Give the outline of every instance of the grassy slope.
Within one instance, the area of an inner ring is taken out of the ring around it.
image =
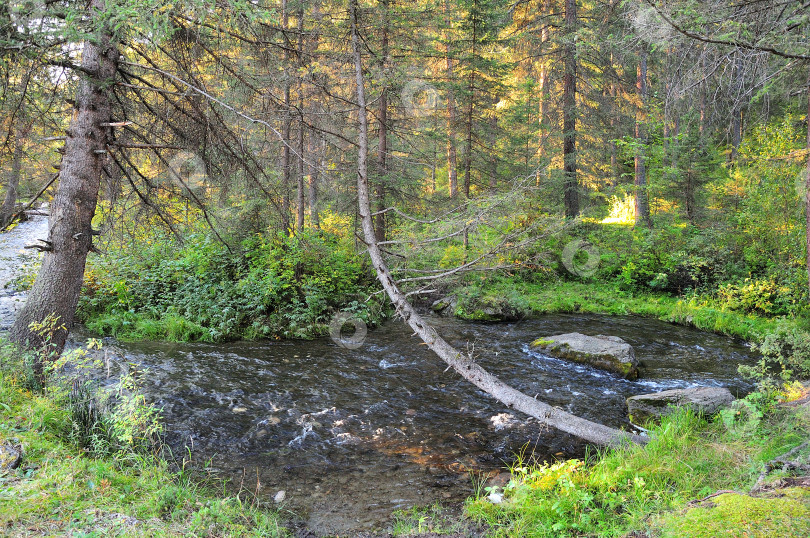
[[[494,536],[624,536],[634,531],[654,536],[690,537],[741,536],[805,537],[810,535],[810,490],[798,488],[783,489],[751,497],[746,494],[755,483],[763,464],[805,441],[810,433],[810,408],[804,406],[798,411],[779,410],[752,430],[728,428],[721,421],[707,422],[685,411],[665,420],[654,431],[652,440],[646,447],[632,446],[607,451],[587,462],[571,460],[551,465],[516,465],[502,504],[494,505],[484,498],[470,502],[467,511],[492,527]],[[713,494],[719,490],[734,490],[737,494],[720,495],[701,503],[689,503]]]
[[[0,528],[6,536],[26,536],[30,535],[61,536],[69,534],[84,536],[280,536],[285,534],[274,514],[253,509],[235,497],[215,496],[187,474],[170,472],[165,464],[149,458],[90,458],[64,441],[60,434],[67,426],[67,416],[49,398],[22,390],[7,376],[0,379],[0,445],[7,442],[24,447],[23,461],[16,470],[0,474]]]

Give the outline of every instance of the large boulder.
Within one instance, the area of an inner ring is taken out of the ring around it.
[[[532,347],[539,348],[542,352],[554,357],[590,365],[597,368],[617,373],[628,379],[636,379],[638,375],[638,362],[635,357],[634,350],[629,344],[619,337],[601,335],[589,336],[578,333],[568,333],[539,338],[532,343]]]
[[[673,407],[690,407],[694,412],[706,415],[715,414],[721,409],[731,404],[735,399],[727,388],[715,387],[698,387],[694,388],[669,390],[657,393],[634,396],[627,399],[628,411],[631,421],[636,424],[642,424],[652,421],[659,421],[660,417],[672,412]]]

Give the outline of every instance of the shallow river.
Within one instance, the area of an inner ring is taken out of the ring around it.
[[[496,471],[527,443],[540,459],[582,454],[583,446],[576,440],[509,413],[508,409],[448,371],[401,323],[391,322],[369,333],[364,345],[355,351],[341,348],[328,339],[306,342],[239,342],[220,345],[151,343],[112,345],[118,355],[149,369],[147,390],[164,410],[169,429],[168,442],[177,450],[188,445],[198,462],[213,457],[214,469],[253,490],[258,477],[263,495],[271,497],[284,489],[286,506],[300,515],[309,528],[322,533],[373,528],[387,521],[392,510],[444,500],[462,500],[474,491],[470,474]],[[586,418],[618,427],[627,425],[625,402],[627,396],[696,385],[725,386],[740,394],[750,388],[736,374],[737,364],[754,360],[749,349],[725,338],[648,319],[574,315],[557,315],[511,324],[478,324],[435,318],[441,332],[462,350],[474,345],[479,363],[524,392]],[[630,381],[592,368],[556,360],[530,350],[528,344],[536,337],[570,331],[620,336],[632,344],[644,366],[640,380]]]
[[[113,365],[137,364],[150,398],[163,408],[168,442],[178,459],[189,454],[198,465],[210,459],[214,470],[238,487],[258,492],[267,500],[285,491],[283,505],[316,534],[351,533],[385,526],[393,510],[440,501],[460,501],[473,493],[473,477],[498,472],[523,446],[529,446],[539,460],[581,455],[585,447],[577,440],[510,413],[506,408],[452,373],[398,322],[392,321],[370,332],[359,350],[342,349],[329,339],[301,342],[238,342],[225,344],[105,343]],[[432,317],[443,336],[463,350],[473,350],[480,364],[524,392],[573,413],[616,427],[627,426],[625,399],[632,395],[690,386],[724,386],[739,394],[751,389],[736,373],[738,363],[752,363],[756,357],[748,348],[730,339],[649,319],[584,315],[550,315],[539,319],[507,324],[479,324]],[[643,367],[639,380],[629,381],[596,369],[552,359],[529,349],[529,343],[538,337],[572,331],[620,336],[632,344]],[[0,235],[0,254],[5,265],[20,248],[25,230],[42,234],[42,221],[18,226],[16,236]],[[19,303],[7,291],[0,304],[10,308],[0,316],[7,327],[9,314]]]

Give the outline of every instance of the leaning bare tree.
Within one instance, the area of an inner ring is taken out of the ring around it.
[[[358,9],[357,0],[352,0],[350,5],[351,29],[351,40],[357,90],[357,105],[359,122],[358,141],[358,165],[357,187],[359,212],[364,240],[378,278],[400,317],[409,325],[428,347],[465,379],[506,405],[537,419],[548,425],[596,444],[613,445],[628,441],[643,443],[646,438],[586,420],[534,399],[508,385],[487,371],[469,357],[457,350],[442,338],[433,327],[424,320],[410,303],[393,278],[376,238],[370,201],[368,171],[369,133],[363,69],[358,26]]]

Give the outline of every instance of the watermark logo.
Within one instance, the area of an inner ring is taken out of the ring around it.
[[[368,332],[367,326],[365,322],[354,314],[346,312],[338,312],[333,317],[329,326],[330,338],[339,346],[348,349],[359,349],[363,344]],[[344,333],[344,326],[351,325],[354,331]]]
[[[730,407],[720,411],[720,416],[725,427],[732,433],[736,435],[744,435],[752,432],[756,430],[763,416],[754,403],[745,399],[738,399],[731,403]]]
[[[642,4],[630,14],[630,21],[636,34],[643,40],[652,45],[663,45],[669,43],[673,37],[673,30],[670,25],[659,13],[654,7],[648,5]]]
[[[12,22],[18,30],[24,33],[35,29],[44,23],[47,16],[47,8],[45,0],[11,0],[8,4],[8,13]]]
[[[408,114],[414,117],[425,117],[434,113],[440,107],[440,98],[438,90],[432,85],[422,80],[415,79],[410,81],[405,84],[401,92],[401,100]]]
[[[193,152],[189,151],[179,151],[170,161],[168,167],[168,176],[171,182],[175,184],[184,190],[190,191],[194,191],[204,186],[207,179],[206,167],[204,162],[200,156]]]
[[[589,278],[595,274],[600,262],[600,254],[598,248],[589,242],[584,240],[575,240],[568,243],[564,248],[561,256],[562,262],[566,269],[573,274],[585,278]]]
[[[802,206],[805,206],[807,202],[807,190],[808,176],[810,176],[810,171],[807,167],[803,167],[801,172],[797,176],[795,180],[795,190],[800,202]]]

